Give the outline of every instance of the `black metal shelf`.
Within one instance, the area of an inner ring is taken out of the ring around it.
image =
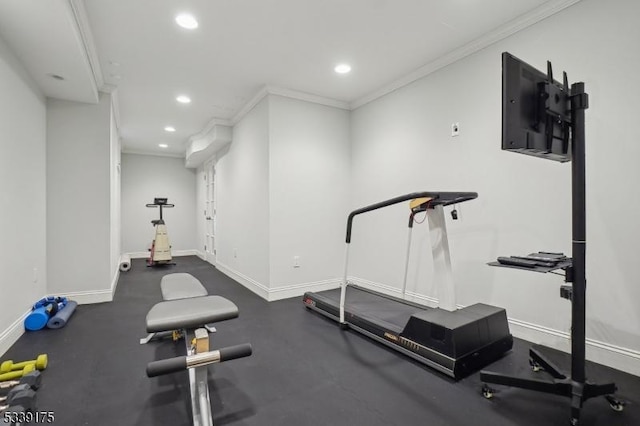
[[[508,265],[500,263],[496,261],[488,262],[487,265],[497,267],[516,269],[526,271],[536,272],[541,273],[546,273],[561,269],[564,270],[572,266],[572,259],[568,258],[567,260],[559,262],[555,265],[551,267],[540,266],[530,267],[524,267],[513,265]]]

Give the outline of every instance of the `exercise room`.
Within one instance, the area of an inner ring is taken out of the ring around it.
[[[640,130],[634,126],[639,112],[640,2],[633,0],[341,0],[45,0],[1,0],[0,7],[0,179],[2,186],[0,257],[0,424],[175,426],[197,425],[370,426],[408,425],[625,426],[640,424],[640,282],[635,271],[640,214]]]

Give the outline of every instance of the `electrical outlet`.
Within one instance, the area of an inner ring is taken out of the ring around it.
[[[456,123],[452,123],[451,128],[451,136],[454,137],[459,136],[460,132],[460,126],[458,122],[454,122]]]
[[[293,256],[293,267],[295,268],[299,268],[300,266],[300,256]]]

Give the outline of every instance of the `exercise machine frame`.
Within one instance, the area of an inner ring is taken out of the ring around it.
[[[161,198],[155,197],[153,203],[146,204],[146,207],[151,208],[159,207],[159,219],[150,221],[155,229],[155,234],[151,245],[149,257],[147,260],[147,266],[165,265],[174,264],[170,262],[172,261],[171,247],[169,242],[167,229],[163,217],[163,208],[172,208],[176,205],[167,203],[167,198]],[[159,239],[161,242],[160,250],[158,250],[158,243]]]
[[[346,288],[349,284],[348,279],[348,264],[353,222],[354,218],[359,215],[410,200],[424,200],[423,204],[411,209],[409,220],[406,258],[402,289],[402,299],[406,298],[406,286],[413,227],[415,215],[421,212],[428,214],[430,209],[433,213],[428,219],[438,222],[444,237],[441,241],[446,242],[443,248],[446,257],[444,261],[450,275],[450,263],[448,242],[444,217],[443,206],[457,204],[477,198],[478,194],[474,192],[440,192],[428,191],[412,193],[396,197],[355,210],[350,213],[347,220],[346,243],[344,261],[343,279],[341,283],[340,302],[340,312],[339,321],[342,326],[346,325],[344,308],[346,296]],[[455,298],[452,285],[446,286],[441,293],[447,293],[446,302],[441,299],[440,303],[449,311],[455,310]],[[440,199],[441,196],[452,196],[453,198],[445,202]]]
[[[407,194],[357,209],[349,214],[347,224],[344,272],[338,298],[335,293],[337,289],[320,292],[306,292],[302,299],[306,307],[338,322],[343,329],[350,328],[449,376],[458,379],[478,370],[498,358],[511,349],[513,340],[508,328],[506,313],[504,309],[479,303],[459,309],[456,305],[444,211],[443,206],[454,205],[477,198],[476,192],[437,192],[432,191]],[[355,285],[348,281],[348,266],[353,220],[358,215],[410,200],[409,230],[401,297],[395,297]],[[432,236],[432,248],[434,259],[434,275],[439,301],[439,307],[431,307],[406,300],[407,265],[408,265],[414,216],[420,212],[426,212],[431,232],[439,232],[438,238]],[[352,303],[345,313],[347,286],[354,288]],[[383,312],[394,312],[393,319],[386,317]]]
[[[190,389],[192,420],[194,426],[214,426],[212,413],[208,380],[208,365],[252,355],[252,346],[248,343],[242,344],[211,351],[209,349],[209,329],[199,328],[191,332],[187,329],[183,329],[186,351],[186,355],[152,362],[148,364],[146,371],[149,378],[181,371],[188,370]]]

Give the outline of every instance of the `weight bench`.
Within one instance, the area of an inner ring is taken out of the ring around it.
[[[161,280],[161,291],[163,300],[166,301],[191,298],[209,296],[206,288],[201,284],[199,280],[190,274],[186,273],[171,273],[163,276]],[[156,339],[171,336],[177,341],[177,337],[176,329],[173,329],[160,332],[149,333],[145,338],[140,339],[140,344],[146,344],[151,341]],[[209,324],[204,326],[210,332],[215,332],[215,328]]]
[[[206,296],[209,295],[207,291],[197,278],[187,273],[171,273],[163,276],[161,280],[161,290],[164,301]]]
[[[183,329],[187,355],[148,363],[146,371],[149,378],[188,369],[191,394],[193,424],[197,426],[213,426],[207,374],[207,365],[248,356],[253,352],[249,343],[209,351],[209,332],[204,327],[205,325],[238,317],[238,308],[234,303],[223,297],[205,295],[195,295],[196,290],[201,293],[200,287],[205,290],[195,278],[188,274],[171,274],[167,280],[163,277],[162,287],[163,297],[169,299],[158,303],[151,308],[146,317],[146,330],[153,335]],[[185,286],[178,289],[180,283]]]

